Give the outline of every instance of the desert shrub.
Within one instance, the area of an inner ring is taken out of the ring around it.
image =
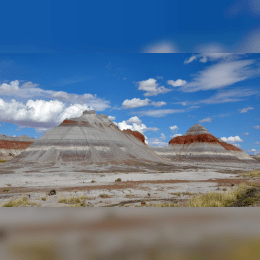
[[[46,197],[44,197],[40,198],[44,201],[46,201]]]
[[[8,192],[10,190],[6,188],[1,191],[5,192]]]
[[[102,198],[111,198],[111,196],[107,194],[100,194],[99,196]]]
[[[116,182],[121,182],[122,180],[123,179],[119,178],[114,181]]]
[[[95,183],[97,181],[93,180],[92,179],[91,183]]]

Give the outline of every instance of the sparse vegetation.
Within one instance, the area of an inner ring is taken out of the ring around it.
[[[133,198],[135,196],[132,194],[126,194],[126,196],[124,197],[129,198]]]
[[[35,206],[39,206],[39,204],[35,202],[29,201],[28,200],[25,196],[21,198],[20,198],[16,200],[15,200],[12,198],[6,203],[2,206],[5,207],[17,207],[21,206],[19,207]]]
[[[260,177],[260,171],[254,170],[256,171],[252,171],[247,173],[242,176],[246,177]]]
[[[46,201],[46,197],[44,197],[40,198],[44,201]]]
[[[8,189],[6,188],[1,191],[6,192],[11,191]]]
[[[113,197],[107,194],[100,194],[99,196],[102,198],[110,198]]]
[[[173,195],[180,197],[181,195],[181,193],[180,192],[174,192],[176,193],[171,193],[169,194]]]
[[[8,160],[0,160],[0,164],[1,164],[7,161]]]
[[[114,181],[116,182],[121,182],[122,180],[123,179],[119,178]]]
[[[95,183],[97,181],[93,180],[92,179],[91,183]]]
[[[252,182],[253,183],[249,183],[249,186],[256,186],[256,183]]]
[[[87,205],[85,203],[85,199],[86,201],[87,197],[83,195],[84,196],[80,196],[76,197],[72,196],[68,198],[62,197],[58,199],[58,203],[63,203],[73,205],[77,207],[86,207]]]
[[[224,207],[228,206],[233,202],[237,200],[240,197],[246,192],[246,185],[245,183],[241,183],[241,184],[234,188],[232,191],[223,193],[212,192],[210,193],[204,194],[200,196],[192,197],[188,202],[188,207]]]

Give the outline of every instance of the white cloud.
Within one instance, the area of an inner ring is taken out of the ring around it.
[[[214,104],[230,102],[235,102],[243,100],[241,98],[249,96],[251,96],[258,93],[259,92],[248,89],[245,89],[239,88],[240,89],[223,90],[219,90],[216,94],[211,97],[207,99],[193,102],[188,102],[191,104]]]
[[[29,82],[25,82],[21,87],[22,88],[33,88],[38,86],[40,84],[33,84],[32,81],[27,81]]]
[[[140,125],[142,123],[142,119],[141,121],[137,116],[133,116],[135,117],[132,117],[126,121],[128,124],[133,124],[134,123],[138,125]]]
[[[182,136],[182,134],[175,134],[170,136],[172,138],[179,136]]]
[[[243,140],[238,136],[233,136],[235,137],[231,136],[227,138],[225,137],[224,137],[219,138],[225,142],[233,144],[236,142],[243,142]]]
[[[0,93],[1,95],[5,95],[8,94],[13,95],[19,91],[19,81],[17,80],[13,81],[11,81],[10,84],[4,83],[1,85],[0,86]]]
[[[260,129],[260,126],[256,125],[258,126],[252,126],[256,129]]]
[[[169,145],[167,144],[169,143],[163,141],[167,138],[166,137],[162,132],[161,135],[159,138],[150,138],[148,139],[149,145],[153,146],[162,147]]]
[[[159,107],[167,104],[165,103],[167,102],[161,101],[157,101],[159,102],[151,102],[150,104],[154,106]]]
[[[140,52],[149,53],[177,53],[178,51],[177,47],[171,42],[166,40],[155,43],[151,43],[144,47],[142,51]]]
[[[212,119],[213,118],[206,118],[202,120],[199,120],[199,124],[200,123],[208,122],[211,123]]]
[[[247,133],[249,132],[245,133],[242,135],[249,136],[249,133]]]
[[[106,108],[110,107],[109,102],[100,98],[98,98],[94,95],[87,93],[80,95],[71,93],[67,93],[63,91],[44,90],[38,87],[30,81],[25,83],[19,88],[19,80],[15,80],[10,82],[10,84],[4,83],[0,86],[0,95],[5,95],[15,97],[18,101],[22,99],[51,99],[63,101],[67,103],[67,105],[74,104],[78,104],[87,105],[91,107],[97,111],[101,111],[106,109]]]
[[[141,133],[143,133],[147,131],[158,131],[159,129],[155,127],[153,128],[149,127],[151,128],[146,127],[146,125],[144,124],[137,124],[135,123],[131,124],[127,124],[127,121],[122,121],[117,124],[120,130],[124,130],[129,129],[133,131],[137,131]]]
[[[255,109],[252,107],[246,107],[248,108],[239,109],[240,113],[247,113],[249,109],[250,110]]]
[[[190,82],[181,87],[180,90],[186,92],[193,92],[203,90],[211,90],[226,87],[245,80],[253,76],[259,75],[260,71],[249,66],[254,64],[254,60],[241,60],[239,61],[224,61],[206,68],[204,71],[200,71],[194,78],[193,81]]]
[[[198,51],[198,52],[202,52],[202,53],[195,55],[193,55],[189,58],[184,61],[184,64],[187,64],[192,62],[195,60],[199,59],[200,62],[205,63],[208,61],[215,61],[223,59],[226,60],[233,59],[237,57],[237,55],[235,55],[232,53],[225,53],[221,52],[221,49],[217,48],[203,48]]]
[[[157,96],[159,94],[168,93],[166,92],[172,91],[172,89],[168,89],[163,86],[160,86],[159,88],[159,83],[155,83],[158,81],[152,78],[150,78],[147,80],[137,82],[139,85],[138,90],[142,90],[147,92],[143,94],[145,95],[143,96]]]
[[[135,112],[135,114],[138,114],[140,116],[146,116],[159,117],[163,117],[169,114],[177,113],[181,113],[186,111],[182,109],[162,109],[160,110],[155,110],[139,111]]]
[[[260,145],[260,142],[255,142],[254,145]]]
[[[116,119],[116,117],[112,116],[108,116],[108,118],[112,121]]]
[[[130,100],[127,100],[129,99],[124,100],[122,104],[124,108],[134,108],[139,107],[146,106],[148,105],[150,100],[147,98],[143,100],[142,100],[139,98],[134,98]]]
[[[173,125],[175,126],[171,126],[169,127],[170,129],[173,133],[177,131],[178,129],[177,125]]]
[[[186,81],[181,79],[177,79],[176,81],[172,80],[168,80],[167,83],[168,84],[174,87],[177,87],[185,85],[187,82]]]
[[[147,99],[142,100],[139,98],[134,98],[130,100],[127,99],[123,101],[122,106],[127,109],[132,108],[140,107],[144,106],[151,105],[158,107],[165,105],[166,105],[166,102],[162,101],[154,102],[150,102],[150,99],[146,98]]]
[[[59,114],[63,111],[64,107],[63,103],[59,101],[55,101],[51,100],[52,101],[38,100],[34,101],[29,99],[26,104],[24,104],[13,99],[9,102],[6,102],[2,99],[0,99],[0,120],[3,122],[8,122],[13,123],[17,125],[31,127],[46,127],[48,128],[56,126],[60,121]]]
[[[248,149],[244,150],[247,152],[252,153],[255,155],[259,154],[260,152],[260,150],[257,150],[253,148],[254,149]]]
[[[59,116],[60,120],[62,121],[67,118],[72,118],[76,117],[81,116],[83,111],[86,110],[93,110],[93,108],[88,106],[89,105],[73,104],[63,110],[61,114]]]

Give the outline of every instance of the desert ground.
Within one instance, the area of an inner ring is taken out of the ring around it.
[[[2,164],[1,169],[0,206],[7,206],[9,201],[26,200],[25,206],[44,207],[69,207],[73,206],[96,207],[136,207],[141,206],[145,207],[152,206],[173,206],[186,207],[190,198],[211,192],[224,193],[230,192],[241,183],[245,183],[248,189],[253,187],[257,188],[260,183],[260,177],[243,176],[251,172],[259,172],[260,168],[260,164],[244,163],[226,163],[202,162],[198,163],[194,162],[169,162],[162,163],[143,163],[135,166],[123,163],[118,165],[106,164],[94,164],[83,165],[67,164],[61,165],[46,163],[38,164],[22,165]]]

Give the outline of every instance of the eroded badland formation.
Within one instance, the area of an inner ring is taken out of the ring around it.
[[[159,203],[167,201],[179,201],[184,203],[190,195],[212,191],[220,192],[242,182],[251,182],[242,176],[242,172],[260,169],[260,162],[233,145],[227,144],[207,131],[203,126],[197,124],[191,127],[184,135],[173,138],[167,147],[152,147],[145,144],[145,137],[139,132],[128,130],[121,131],[105,114],[98,115],[93,111],[83,111],[81,117],[65,119],[60,125],[48,131],[37,140],[27,137],[12,138],[4,136],[0,136],[1,151],[3,158],[10,159],[10,156],[16,156],[0,166],[1,181],[0,190],[0,203],[4,204],[13,196],[28,195],[41,206],[54,207],[66,205],[61,197],[78,196],[84,196],[89,198],[87,204],[95,207],[112,205],[136,205],[143,201],[155,201]],[[56,189],[56,194],[50,196],[46,195],[52,189]]]

